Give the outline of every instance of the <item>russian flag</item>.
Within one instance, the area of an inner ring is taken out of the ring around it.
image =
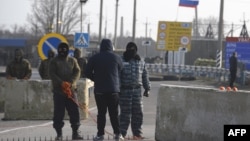
[[[180,0],[179,2],[179,6],[188,7],[192,7],[193,8],[197,7],[198,3],[199,5],[199,0]]]

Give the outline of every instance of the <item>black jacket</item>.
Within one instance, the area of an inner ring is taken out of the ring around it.
[[[87,78],[91,79],[94,83],[94,92],[97,93],[113,93],[120,92],[120,73],[123,67],[122,61],[121,57],[114,53],[113,52],[113,47],[111,41],[108,39],[103,39],[100,46],[100,52],[91,57],[88,61],[85,72]]]
[[[235,56],[231,56],[229,60],[230,66],[230,71],[237,71],[237,58]]]

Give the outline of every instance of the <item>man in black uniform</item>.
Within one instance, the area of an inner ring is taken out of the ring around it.
[[[230,77],[230,82],[229,86],[232,88],[235,86],[233,85],[235,80],[236,80],[237,68],[237,53],[235,52],[233,52],[232,55],[229,60],[230,66],[230,75],[231,79]]]
[[[7,65],[6,70],[6,78],[9,79],[22,79],[26,80],[30,79],[30,78],[32,74],[32,70],[30,62],[26,59],[23,58],[23,51],[20,49],[16,49],[15,52],[15,56],[14,60],[13,60]]]
[[[72,97],[77,101],[77,94],[72,92],[76,90],[76,83],[80,76],[80,69],[78,64],[75,58],[71,57],[68,56],[69,49],[69,45],[66,43],[60,43],[58,46],[58,56],[57,56],[53,59],[52,60],[49,66],[49,74],[52,81],[53,89],[54,111],[53,122],[53,126],[57,132],[57,136],[55,140],[62,140],[62,128],[64,125],[63,118],[64,120],[65,111],[65,107],[69,115],[71,127],[73,132],[72,135],[72,140],[83,139],[79,134],[78,127],[79,129],[80,123],[80,116],[78,107],[76,103],[71,99],[67,97],[67,93],[64,92],[64,88],[65,84],[69,85],[72,89],[69,91],[73,93]]]

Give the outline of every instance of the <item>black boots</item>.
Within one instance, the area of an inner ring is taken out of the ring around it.
[[[57,136],[55,139],[55,141],[62,141],[62,136]]]
[[[82,140],[84,138],[82,137],[81,137],[79,133],[81,132],[77,130],[73,130],[72,136],[72,140]]]
[[[54,139],[57,141],[62,141],[62,129],[55,129],[57,134],[57,137]]]
[[[79,129],[73,129],[72,132],[72,140],[81,140],[84,138],[80,136],[80,131],[77,130]],[[55,129],[57,134],[57,138],[56,136],[55,141],[62,141],[63,140],[62,133],[62,129]]]

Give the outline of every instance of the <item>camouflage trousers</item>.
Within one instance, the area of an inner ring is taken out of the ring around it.
[[[134,136],[141,136],[142,132],[143,114],[143,108],[142,101],[141,88],[137,88],[133,89],[121,89],[120,98],[119,105],[120,103],[120,117],[119,115],[120,121],[120,129],[121,133],[124,137],[126,136],[129,125],[131,122],[131,129]]]

